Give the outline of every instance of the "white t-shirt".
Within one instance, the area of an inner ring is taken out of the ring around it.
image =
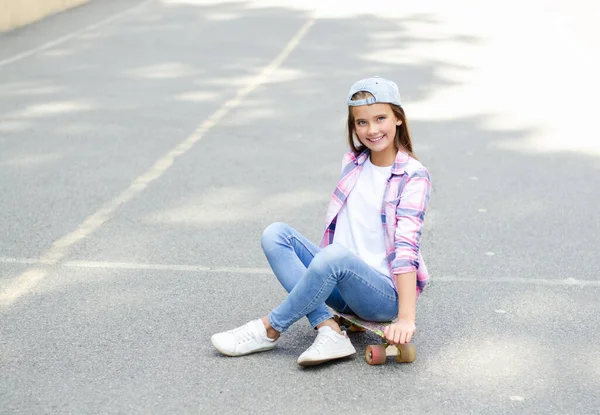
[[[343,245],[363,260],[374,269],[385,275],[390,276],[386,255],[385,236],[381,218],[381,209],[386,183],[391,171],[391,166],[381,167],[372,164],[369,158],[363,164],[362,170],[355,185],[338,214],[333,242]]]

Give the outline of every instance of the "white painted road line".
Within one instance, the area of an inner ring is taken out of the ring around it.
[[[68,268],[93,268],[116,269],[149,270],[178,271],[201,272],[215,272],[255,274],[272,274],[272,271],[268,268],[229,267],[219,266],[214,267],[198,265],[159,264],[134,263],[124,262],[109,262],[87,261],[65,261],[61,266]]]
[[[186,139],[158,160],[150,169],[134,180],[128,188],[89,217],[71,233],[54,242],[45,254],[41,256],[39,263],[51,266],[57,264],[65,258],[73,246],[99,229],[105,222],[109,220],[120,207],[138,195],[154,181],[163,175],[174,163],[176,159],[188,151],[214,126],[233,109],[239,106],[246,96],[267,80],[279,67],[298,44],[315,22],[314,16],[304,24],[286,45],[282,51],[248,84],[239,90],[235,96],[220,107]],[[15,278],[0,295],[0,306],[7,307],[19,298],[32,290],[45,276],[47,272],[42,266],[27,271]]]
[[[91,268],[114,269],[146,270],[182,271],[195,272],[203,272],[210,271],[210,267],[202,266],[186,265],[154,264],[135,263],[123,262],[109,262],[87,261],[65,261],[62,266],[69,268]]]
[[[9,58],[0,61],[0,67],[2,67],[18,61],[25,58],[33,55],[39,52],[66,42],[71,39],[75,38],[86,32],[106,25],[116,20],[133,11],[145,6],[155,0],[146,0],[138,4],[116,14],[110,17],[88,26],[84,28],[61,37],[43,44],[35,48],[26,51]]]
[[[507,277],[491,278],[478,278],[449,276],[442,276],[438,277],[434,276],[430,279],[434,282],[457,282],[480,283],[484,283],[488,284],[493,283],[520,284],[555,286],[574,286],[581,287],[585,286],[594,287],[600,287],[600,281],[596,280],[584,280],[571,278],[561,279],[522,278]]]
[[[127,262],[90,261],[76,260],[61,262],[58,267],[68,268],[97,269],[117,269],[142,270],[202,272],[225,273],[271,275],[272,271],[268,268],[250,267],[193,265],[181,264],[155,264]],[[449,283],[455,282],[476,283],[497,283],[551,286],[555,286],[600,287],[600,281],[575,279],[574,278],[560,279],[518,278],[509,277],[489,278],[460,277],[456,276],[433,276],[430,280],[434,283],[440,282]],[[0,264],[44,265],[35,259],[25,258],[14,258],[0,257]]]

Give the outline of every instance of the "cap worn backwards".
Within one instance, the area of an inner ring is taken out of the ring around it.
[[[392,81],[376,76],[364,79],[363,79],[355,83],[350,89],[347,100],[349,106],[356,106],[369,105],[377,103],[387,103],[401,106],[401,100],[399,91],[397,85]],[[353,101],[352,96],[356,93],[362,91],[370,93],[372,97]]]

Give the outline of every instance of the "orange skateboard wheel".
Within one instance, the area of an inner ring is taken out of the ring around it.
[[[380,365],[386,363],[386,348],[382,345],[370,345],[366,347],[365,358],[369,365]]]

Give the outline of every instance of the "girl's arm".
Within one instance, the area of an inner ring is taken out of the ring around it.
[[[398,321],[387,326],[384,331],[387,340],[393,344],[402,344],[409,343],[416,329],[415,323],[416,313],[416,271],[396,275],[397,279],[398,300],[399,304]]]
[[[419,248],[423,222],[430,196],[431,184],[428,171],[423,168],[412,173],[402,188],[399,203],[396,209],[396,218],[395,243],[396,254],[392,266],[392,271],[396,278],[396,284],[399,304],[398,321],[386,327],[385,334],[388,341],[394,344],[409,343],[416,329],[415,324],[417,289],[417,271],[419,264]]]
[[[412,322],[414,324],[416,316],[416,302],[417,298],[416,293],[416,272],[408,272],[410,273],[398,274],[397,277],[397,284],[399,305],[398,320],[404,320]]]

